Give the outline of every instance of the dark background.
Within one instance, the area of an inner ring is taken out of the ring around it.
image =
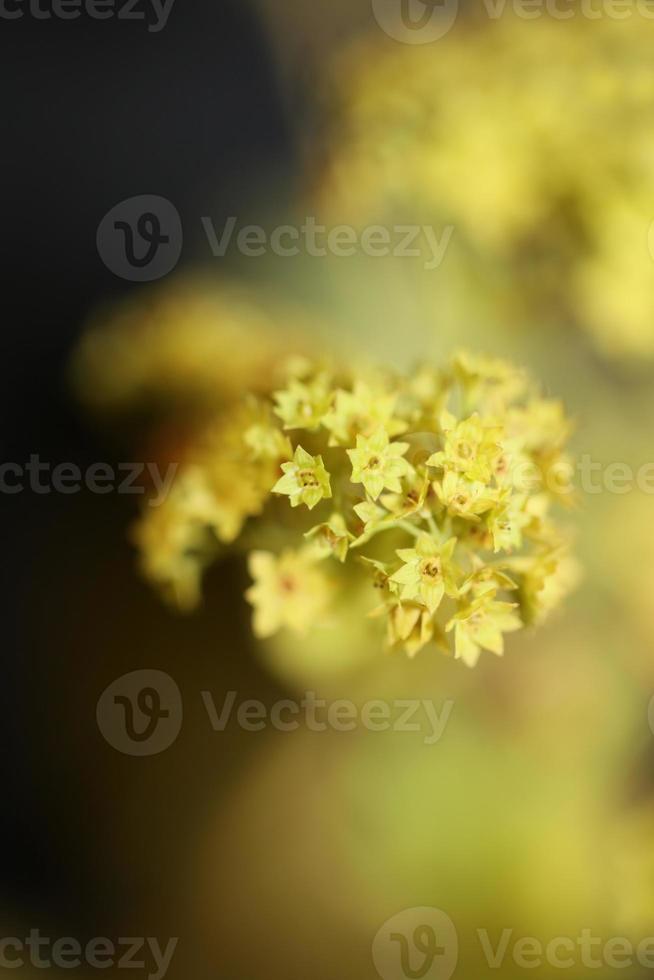
[[[199,213],[210,192],[215,219],[239,213],[257,171],[292,171],[293,151],[265,41],[244,3],[209,0],[176,0],[164,31],[150,34],[144,22],[37,19],[0,20],[3,150],[2,304],[2,460],[24,464],[34,452],[46,463],[112,461],[112,452],[89,424],[67,388],[66,365],[87,316],[96,304],[138,288],[113,277],[99,258],[94,241],[99,220],[118,202],[139,193],[159,194],[174,202],[182,216]],[[41,495],[29,491],[2,497],[2,683],[3,804],[0,808],[0,892],[6,929],[53,926],[53,935],[180,935],[180,923],[160,912],[163,895],[172,909],[174,886],[156,856],[167,826],[184,829],[184,799],[202,772],[184,765],[183,787],[164,769],[151,768],[152,784],[135,793],[135,760],[114,759],[94,728],[95,701],[104,684],[124,670],[175,663],[181,643],[190,649],[206,629],[218,629],[223,608],[200,614],[195,624],[174,620],[134,575],[124,527],[134,514],[131,498]],[[168,649],[148,647],[153,622],[168,636]],[[243,665],[254,685],[265,683],[254,668]],[[197,685],[205,681],[202,659],[196,661]],[[145,921],[157,895],[156,921]]]

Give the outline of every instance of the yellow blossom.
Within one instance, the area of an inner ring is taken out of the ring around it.
[[[417,475],[407,480],[407,484],[402,494],[396,494],[387,493],[382,495],[381,502],[386,509],[396,518],[405,518],[420,511],[424,506],[430,484],[426,474],[422,476]]]
[[[293,452],[289,438],[278,428],[268,414],[263,418],[250,426],[244,433],[244,441],[251,451],[254,459],[288,460],[292,458]]]
[[[331,597],[330,583],[309,552],[286,550],[278,557],[269,552],[255,551],[250,554],[248,566],[255,583],[246,591],[246,599],[254,607],[253,628],[256,636],[263,638],[271,636],[284,626],[295,632],[303,633],[322,622]]]
[[[385,509],[370,501],[364,501],[356,505],[352,508],[363,524],[366,532],[377,527],[384,519],[388,520],[389,516]]]
[[[422,606],[402,603],[394,605],[388,612],[387,625],[387,642],[390,647],[402,646],[405,650],[409,657],[413,657],[434,638],[434,622],[429,612]]]
[[[494,23],[484,23],[484,5],[472,5],[469,16],[439,44],[437,58],[430,45],[386,45],[372,39],[355,43],[336,58],[328,77],[331,103],[328,162],[317,185],[322,210],[360,225],[387,220],[402,207],[436,223],[446,217],[456,228],[457,241],[448,252],[448,266],[491,311],[500,307],[506,325],[520,330],[527,320],[546,333],[554,319],[584,333],[606,356],[650,360],[654,355],[654,301],[650,239],[654,174],[650,163],[654,83],[651,70],[652,24],[629,9],[621,19],[599,15],[590,21],[579,2],[571,3],[564,30],[556,17],[541,17],[537,26],[508,7]],[[467,407],[481,398],[497,402],[506,396],[500,367],[465,354],[454,364]],[[477,310],[466,295],[461,300],[462,319]]]
[[[462,659],[467,666],[472,667],[476,665],[482,649],[488,650],[500,656],[504,653],[504,643],[503,634],[519,629],[522,625],[519,617],[513,610],[518,607],[516,603],[496,601],[492,592],[486,592],[458,611],[446,626],[446,632],[455,629],[455,655],[457,659]]]
[[[362,483],[372,499],[376,500],[385,488],[400,494],[402,490],[400,478],[409,475],[410,467],[407,461],[402,458],[409,447],[409,443],[390,442],[388,433],[381,427],[369,437],[358,435],[355,449],[347,449],[352,465],[352,474],[351,479],[353,483]]]
[[[311,511],[323,498],[328,499],[332,497],[329,475],[326,470],[321,456],[314,457],[298,445],[292,461],[282,463],[282,470],[284,474],[277,482],[272,489],[273,493],[288,495],[292,508],[304,503]]]
[[[305,382],[292,378],[285,389],[275,392],[275,413],[283,421],[285,429],[290,430],[301,428],[311,431],[317,429],[322,422],[330,407],[331,396],[325,375],[320,375],[312,381]]]
[[[454,517],[459,517],[472,522],[480,522],[480,516],[494,507],[497,499],[497,491],[481,482],[471,482],[461,478],[453,471],[448,471],[441,482],[435,481],[433,485],[436,493],[449,514]]]
[[[512,551],[520,547],[522,543],[522,532],[525,525],[529,523],[530,517],[525,508],[527,498],[525,494],[513,494],[509,491],[503,494],[489,514],[487,520],[487,525],[492,537],[495,552],[502,551]]]
[[[519,597],[522,616],[526,624],[538,624],[543,622],[548,615],[577,584],[580,577],[579,565],[567,552],[565,546],[531,556],[512,559],[509,568],[517,574],[519,585]]]
[[[561,601],[575,579],[554,510],[559,495],[532,482],[515,489],[516,467],[563,457],[568,424],[556,401],[542,399],[508,376],[504,367],[474,365],[460,359],[440,370],[428,368],[419,383],[388,373],[379,389],[352,371],[329,366],[339,384],[333,396],[326,375],[308,361],[299,364],[286,389],[223,410],[186,445],[178,475],[166,500],[158,508],[146,508],[135,535],[143,571],[179,607],[190,608],[199,602],[202,574],[224,544],[245,543],[254,582],[246,596],[254,608],[255,634],[268,637],[284,626],[300,632],[325,621],[332,594],[332,582],[324,572],[330,567],[344,604],[358,589],[358,564],[367,568],[379,598],[372,615],[385,617],[389,645],[402,648],[411,656],[431,642],[449,651],[446,623],[459,659],[474,665],[482,648],[502,653],[503,634],[540,619]],[[298,508],[311,509],[329,498],[332,510],[312,528]],[[458,421],[449,408],[460,407],[475,390],[476,413]],[[299,433],[295,451],[275,414]],[[276,495],[288,496],[291,508],[266,506]],[[390,434],[402,426],[407,441],[395,442]],[[354,449],[340,443],[344,435],[357,439]],[[370,392],[382,391],[383,401],[375,407]],[[286,547],[305,535],[301,550]],[[518,604],[501,600],[506,594],[517,594]],[[494,561],[493,552],[511,555]],[[324,563],[332,555],[338,563]]]
[[[145,576],[158,587],[165,598],[182,611],[191,610],[199,604],[201,596],[200,584],[202,572],[216,554],[218,544],[215,531],[220,519],[217,502],[201,469],[192,466],[177,477],[167,498],[160,506],[145,509],[141,518],[132,530],[132,538],[140,553],[140,566]]]
[[[305,539],[314,540],[322,556],[333,554],[341,563],[345,561],[350,543],[354,540],[354,535],[348,531],[345,521],[342,515],[336,512],[330,518],[327,522],[318,525],[305,534]]]
[[[453,471],[472,482],[489,482],[494,472],[496,463],[503,449],[498,441],[503,433],[500,426],[483,424],[477,414],[452,426],[449,418],[444,435],[444,449],[433,454],[427,461],[428,466],[444,468],[447,472]]]
[[[323,424],[330,432],[330,445],[351,445],[357,435],[370,435],[381,426],[392,437],[405,431],[407,426],[405,422],[392,418],[398,395],[395,392],[387,393],[371,388],[366,382],[360,381],[355,383],[352,393],[342,389],[335,391],[334,406],[323,418]]]
[[[454,598],[458,595],[452,558],[457,539],[452,538],[443,545],[439,545],[429,534],[423,534],[418,538],[415,549],[401,549],[396,552],[403,563],[402,567],[391,576],[391,581],[401,586],[401,599],[416,600],[424,604],[431,613],[435,613],[445,593]]]

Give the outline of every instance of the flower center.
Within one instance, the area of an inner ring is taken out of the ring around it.
[[[439,559],[435,557],[430,557],[422,561],[420,569],[422,576],[428,579],[434,580],[440,577],[441,573],[441,565]]]
[[[319,484],[315,474],[312,470],[301,470],[298,475],[298,479],[302,487],[317,487]]]
[[[372,456],[368,462],[367,468],[373,470],[378,469],[381,465],[381,459],[377,456]]]
[[[280,587],[282,591],[287,593],[291,593],[295,590],[296,586],[296,582],[291,576],[287,575],[283,575],[280,580]]]

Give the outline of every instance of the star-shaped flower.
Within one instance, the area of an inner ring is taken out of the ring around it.
[[[292,508],[304,503],[311,511],[323,498],[328,499],[332,496],[329,475],[324,466],[321,455],[314,457],[299,446],[295,450],[293,460],[282,464],[283,475],[272,488],[272,492],[289,496]]]
[[[500,656],[504,654],[504,633],[519,630],[523,626],[520,618],[513,610],[518,607],[516,603],[496,601],[493,592],[485,592],[458,611],[447,624],[446,632],[455,629],[455,655],[457,659],[462,659],[470,668],[476,665],[482,649],[486,649]]]
[[[502,447],[498,441],[502,434],[502,427],[483,423],[477,414],[457,423],[453,416],[446,414],[443,421],[444,429],[444,449],[433,454],[427,461],[428,466],[441,467],[448,471],[454,471],[469,480],[489,483],[493,474],[496,462],[502,453]]]
[[[434,481],[433,486],[439,499],[451,516],[474,522],[480,522],[480,515],[488,511],[495,505],[498,495],[497,491],[480,482],[471,482],[464,478],[459,477],[454,471],[450,471],[445,474],[442,481]]]
[[[364,526],[364,531],[366,532],[380,525],[383,520],[389,521],[389,515],[385,509],[367,500],[353,506],[353,510]]]
[[[387,629],[387,642],[390,647],[403,646],[408,656],[412,658],[427,644],[431,641],[434,635],[434,622],[429,612],[423,607],[413,604],[398,604],[388,610]]]
[[[416,600],[424,604],[432,614],[436,611],[445,593],[452,597],[458,595],[452,558],[456,544],[456,538],[452,538],[441,546],[429,535],[423,534],[417,540],[415,549],[399,549],[397,554],[403,562],[402,567],[391,576],[391,582],[401,585],[401,600]]]
[[[493,539],[494,552],[505,551],[509,552],[521,547],[522,542],[522,530],[532,517],[525,510],[527,494],[519,494],[511,495],[510,491],[503,494],[498,504],[488,515],[487,524]]]
[[[345,520],[341,514],[335,512],[328,521],[313,528],[304,535],[306,539],[314,542],[321,557],[325,557],[333,554],[341,563],[345,561],[350,543],[354,540],[354,535],[347,530]]]
[[[402,458],[409,447],[409,443],[390,442],[388,432],[380,427],[369,437],[358,435],[355,449],[347,449],[352,465],[352,474],[351,479],[353,483],[362,483],[371,498],[375,501],[385,488],[395,493],[402,493],[400,478],[410,474],[411,468],[408,462]]]
[[[474,554],[472,560],[475,569],[465,580],[460,588],[460,597],[472,593],[471,599],[476,598],[485,593],[490,592],[494,594],[499,590],[514,590],[518,588],[518,583],[511,578],[504,570],[509,565],[505,564],[486,564]]]
[[[330,445],[346,445],[352,441],[357,434],[368,435],[379,427],[383,428],[392,436],[399,434],[407,429],[406,422],[392,417],[398,397],[396,393],[387,393],[382,389],[371,387],[363,381],[357,381],[352,392],[340,389],[336,392],[333,407],[323,419],[323,424],[330,432]]]
[[[254,608],[253,625],[255,635],[262,638],[271,636],[284,626],[295,632],[303,633],[321,621],[330,600],[331,590],[329,581],[317,565],[313,556],[307,551],[286,550],[279,557],[269,552],[259,551],[252,552],[249,557],[249,570],[255,582],[245,593],[246,598]]]
[[[302,428],[313,431],[319,427],[330,407],[331,395],[325,375],[320,375],[308,383],[295,379],[291,379],[286,388],[274,393],[275,404],[274,413],[284,422],[284,428],[288,430]]]
[[[422,510],[430,487],[430,483],[428,477],[415,475],[408,483],[401,494],[385,493],[380,501],[395,519],[401,519],[412,515]]]
[[[250,450],[255,461],[269,459],[273,460],[288,459],[292,456],[292,449],[289,439],[269,417],[256,422],[247,429],[244,434],[244,441]]]

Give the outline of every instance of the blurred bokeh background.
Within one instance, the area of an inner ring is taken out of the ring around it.
[[[651,460],[654,401],[654,270],[649,231],[654,215],[654,24],[634,8],[630,19],[590,18],[572,3],[570,20],[461,6],[454,23],[433,43],[416,44],[384,31],[391,3],[176,0],[164,29],[152,34],[138,21],[22,17],[3,23],[0,68],[6,91],[4,208],[3,461],[93,464],[145,459],[174,460],[187,434],[245,388],[266,387],[280,357],[318,349],[406,368],[464,347],[524,364],[575,418],[574,450],[606,466],[617,461],[637,469]],[[243,559],[229,554],[208,571],[202,608],[189,617],[170,611],[139,577],[129,533],[139,498],[116,494],[3,494],[3,711],[6,793],[2,809],[2,936],[135,936],[180,937],[168,976],[204,978],[373,978],[372,941],[385,921],[407,907],[434,906],[449,914],[459,934],[459,976],[521,976],[511,956],[495,971],[482,958],[477,930],[535,937],[629,937],[635,944],[654,933],[654,750],[647,709],[654,690],[654,526],[651,495],[636,489],[585,495],[571,516],[583,576],[562,610],[540,630],[512,638],[503,660],[486,654],[474,672],[430,649],[411,661],[385,653],[355,607],[336,634],[258,643],[251,635]],[[442,740],[425,746],[423,733],[245,731],[234,724],[213,733],[200,692],[273,703],[308,691],[330,700],[427,698],[455,704]],[[314,217],[329,227],[420,224],[454,229],[441,264],[427,270],[423,257],[212,255],[199,217],[209,215],[219,230],[230,216],[270,229]],[[95,248],[98,224],[116,203],[147,192],[173,201],[183,221],[184,245],[179,266],[158,283],[130,283],[111,273]],[[169,750],[147,759],[121,755],[103,738],[96,722],[97,699],[116,677],[146,667],[174,677],[184,700],[183,730]],[[577,959],[566,974],[585,978],[589,969]],[[561,970],[546,964],[531,975],[556,976]]]

